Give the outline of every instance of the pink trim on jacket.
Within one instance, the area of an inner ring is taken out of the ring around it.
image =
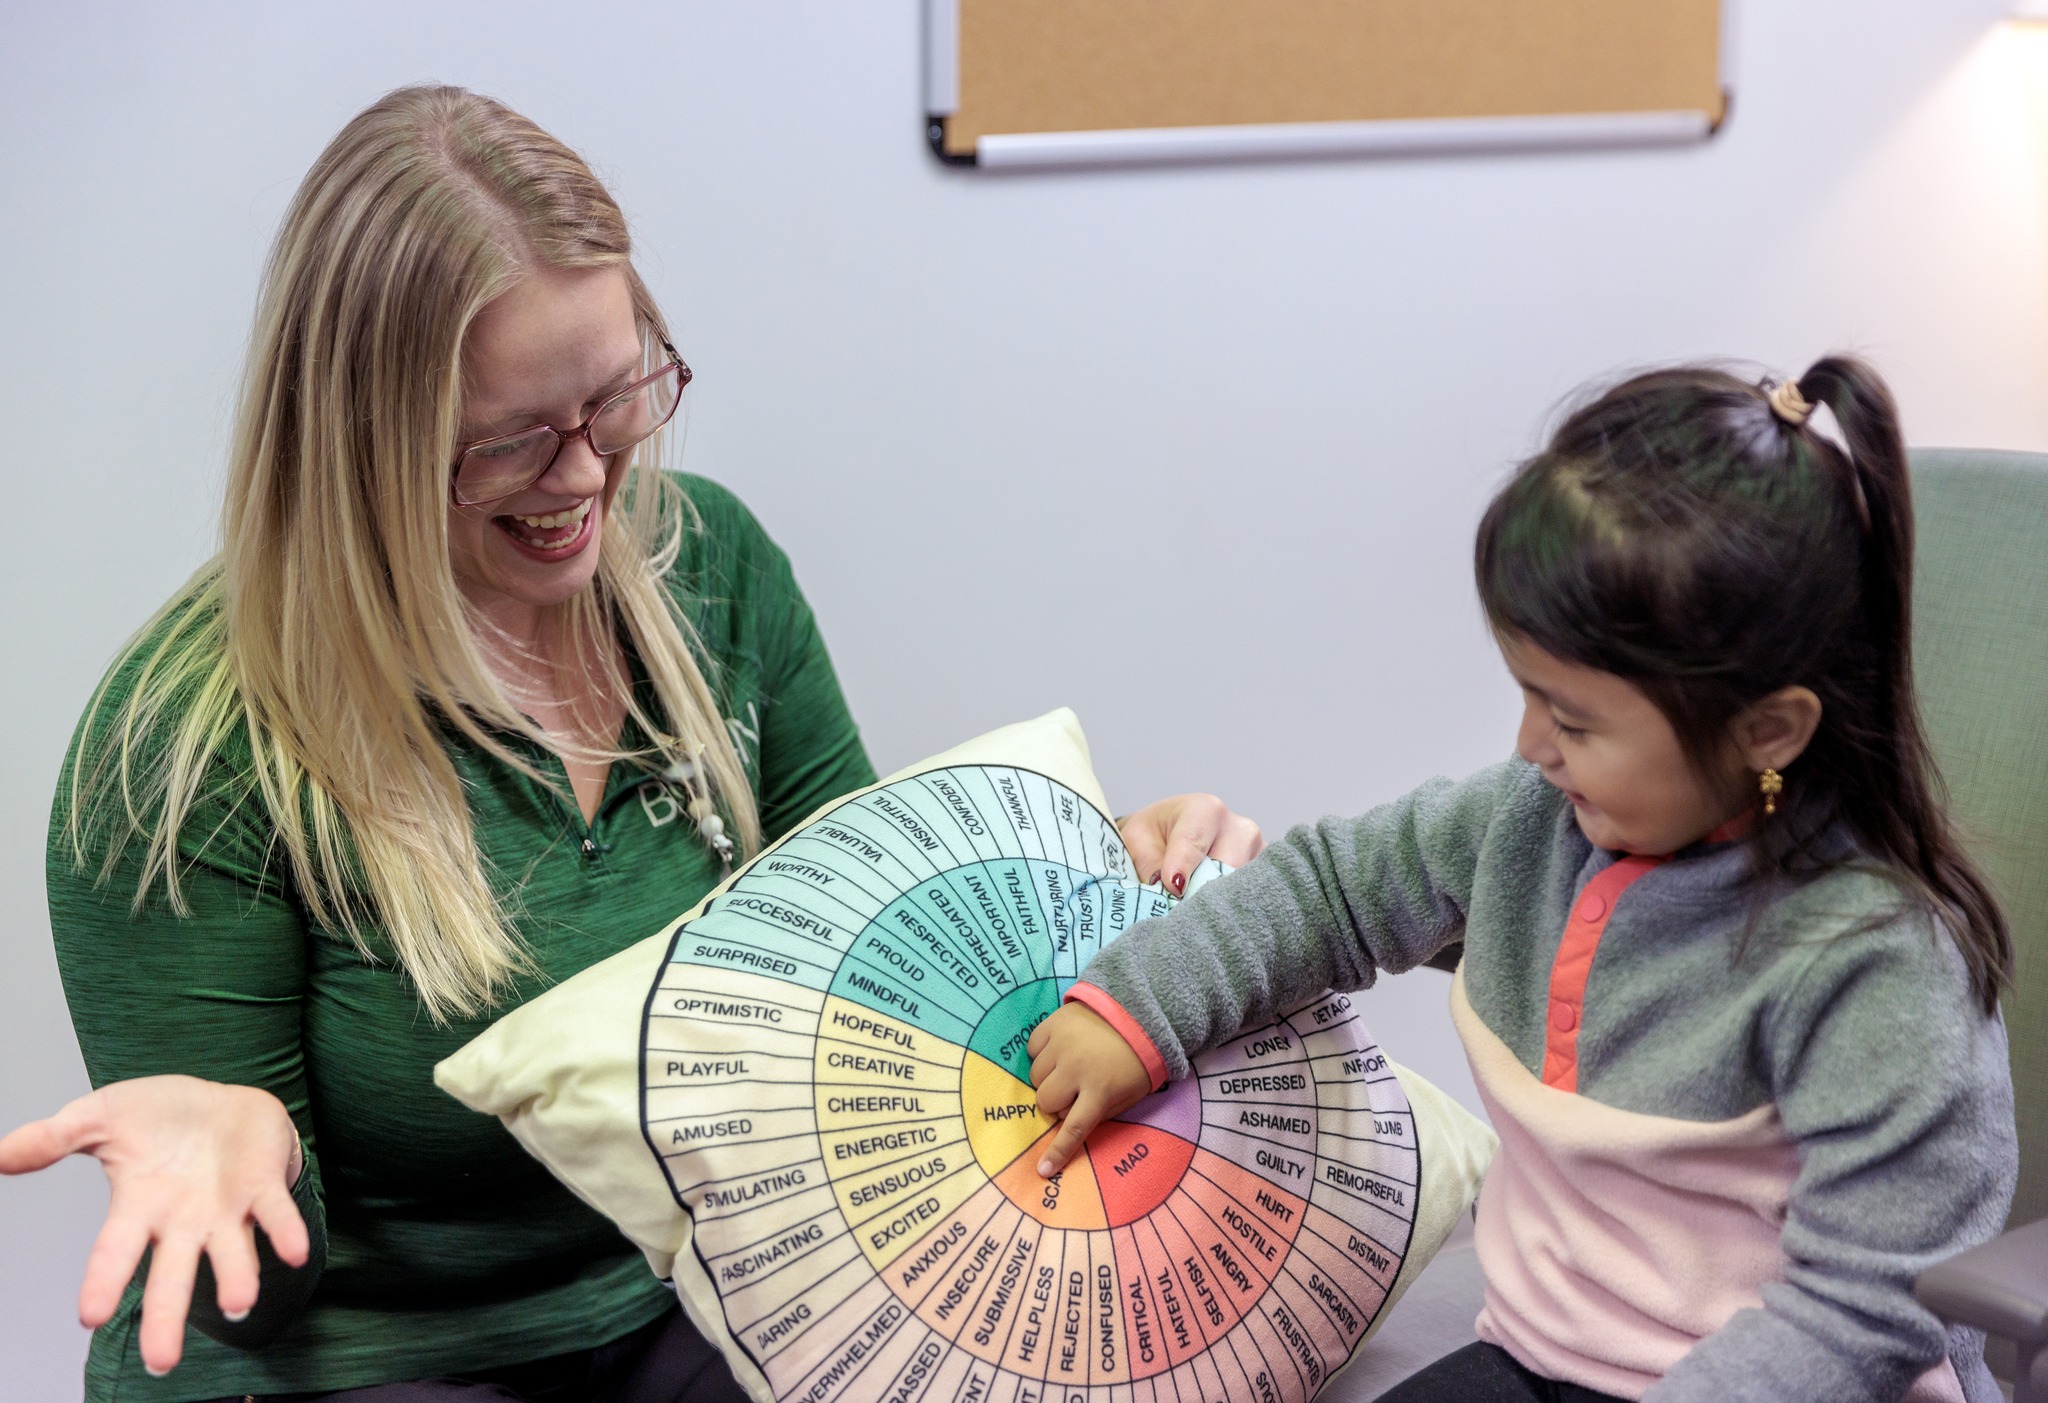
[[[1546,1015],[1546,1039],[1542,1083],[1569,1092],[1576,1092],[1578,1075],[1577,1038],[1583,1022],[1585,989],[1600,939],[1621,895],[1637,880],[1667,860],[1661,857],[1627,856],[1591,878],[1569,915],[1552,971]]]
[[[1157,1091],[1167,1083],[1167,1070],[1162,1057],[1153,1041],[1134,1017],[1111,995],[1097,986],[1084,982],[1076,982],[1066,993],[1063,1001],[1079,1002],[1103,1018],[1130,1046],[1138,1056],[1151,1081],[1152,1090]]]
[[[1638,1398],[1698,1342],[1722,1327],[1739,1309],[1761,1306],[1760,1285],[1783,1278],[1785,1258],[1780,1239],[1799,1158],[1771,1104],[1722,1122],[1696,1122],[1620,1110],[1540,1082],[1470,1007],[1461,967],[1454,979],[1450,1008],[1500,1145],[1481,1191],[1474,1243],[1487,1285],[1476,1333],[1541,1375],[1631,1399]],[[1946,1358],[1915,1383],[1907,1403],[1962,1403],[1961,1383]]]

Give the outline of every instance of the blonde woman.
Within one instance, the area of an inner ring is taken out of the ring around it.
[[[55,803],[47,877],[59,962],[95,1092],[0,1141],[0,1171],[23,1173],[75,1152],[99,1157],[113,1195],[81,1289],[89,1399],[345,1398],[357,1403],[467,1399],[705,1399],[741,1396],[727,1371],[618,1232],[552,1181],[499,1127],[436,1092],[430,1069],[493,1018],[692,905],[721,875],[818,804],[873,778],[820,638],[783,554],[722,488],[657,471],[658,445],[690,374],[633,264],[621,212],[578,156],[504,106],[454,88],[396,91],[352,120],[316,162],[285,217],[263,291],[231,459],[222,548],[120,656],[79,725]],[[1139,863],[1180,881],[1205,850],[1241,862],[1258,849],[1257,830],[1205,796],[1156,803],[1126,824]]]

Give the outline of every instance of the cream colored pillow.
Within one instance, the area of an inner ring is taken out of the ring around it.
[[[1035,1110],[1022,1042],[1102,943],[1171,902],[1134,882],[1073,713],[1064,710],[978,738],[824,808],[668,927],[514,1011],[437,1068],[437,1084],[475,1110],[497,1115],[532,1154],[639,1246],[757,1399],[944,1400],[975,1393],[1128,1399],[1133,1381],[1179,1386],[1180,1396],[1308,1398],[1345,1365],[1468,1207],[1495,1146],[1491,1131],[1424,1080],[1387,1060],[1337,994],[1197,1059],[1197,1077],[1168,1087],[1092,1135],[1087,1152],[1052,1182],[1032,1171],[1049,1124]]]

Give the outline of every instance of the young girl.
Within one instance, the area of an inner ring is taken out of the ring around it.
[[[1669,370],[1633,378],[1579,408],[1489,506],[1476,546],[1478,590],[1525,705],[1513,759],[1457,784],[1439,780],[1360,818],[1299,827],[1259,859],[1108,948],[1030,1044],[1040,1107],[1066,1121],[1040,1172],[1056,1170],[1097,1122],[1189,1068],[1191,1057],[1332,987],[1355,990],[1464,940],[1451,1011],[1502,1145],[1478,1204],[1476,1246],[1487,1282],[1476,1342],[1410,1379],[1385,1399],[1996,1400],[1977,1335],[1945,1328],[1910,1295],[1916,1273],[2001,1227],[2017,1171],[2012,1094],[1998,999],[2012,960],[2002,914],[1948,828],[1913,696],[1909,636],[1912,518],[1903,445],[1889,392],[1866,365],[1834,357],[1769,392],[1712,369]],[[1840,439],[1810,417],[1827,405]]]

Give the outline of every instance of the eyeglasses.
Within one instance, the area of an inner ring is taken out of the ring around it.
[[[451,481],[453,501],[462,506],[482,506],[519,492],[545,475],[566,443],[582,436],[596,455],[604,458],[634,447],[663,427],[675,414],[683,387],[691,381],[693,374],[667,340],[661,342],[669,363],[605,399],[582,423],[566,431],[542,424],[460,446]]]

